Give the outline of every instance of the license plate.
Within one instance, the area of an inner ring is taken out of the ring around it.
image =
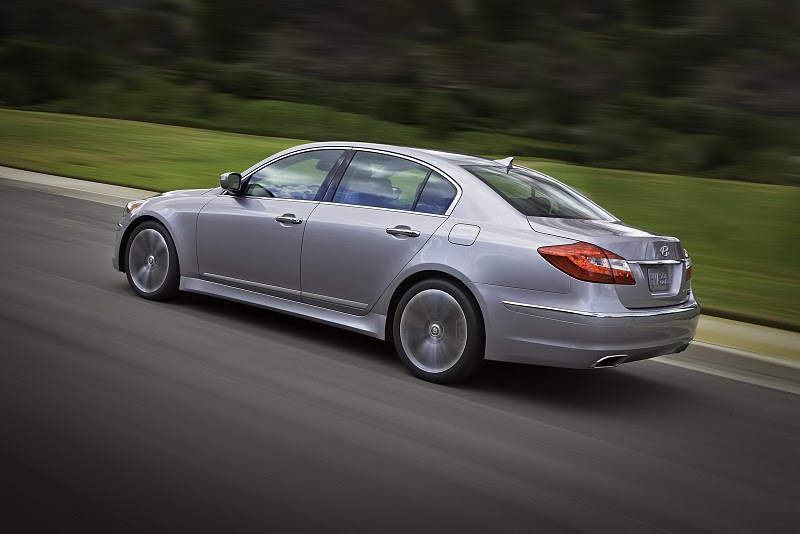
[[[669,273],[667,267],[649,267],[648,272],[649,286],[651,291],[666,291],[669,287]]]

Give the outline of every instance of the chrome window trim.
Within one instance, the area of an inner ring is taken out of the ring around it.
[[[598,318],[618,318],[641,317],[649,317],[689,312],[695,310],[700,306],[697,303],[683,304],[679,307],[675,307],[655,310],[648,310],[624,312],[591,312],[554,307],[508,301],[502,301],[502,304],[511,311],[515,311],[513,307],[535,309],[563,313],[582,316]]]
[[[428,214],[407,209],[384,208],[380,208],[355,204],[346,204],[330,202],[322,202],[328,204],[334,204],[354,206],[377,209],[382,209],[406,213],[416,213],[426,215],[432,215],[442,217],[447,217],[450,215],[463,194],[463,190],[459,184],[445,172],[436,166],[430,163],[415,157],[386,150],[372,148],[350,147],[355,151],[369,152],[387,155],[411,161],[435,171],[454,186],[456,190],[456,194],[444,214]]]
[[[354,149],[350,146],[327,146],[321,147],[309,147],[298,150],[270,159],[264,160],[261,164],[257,164],[255,168],[249,172],[245,171],[246,173],[243,177],[243,181],[248,180],[252,175],[269,165],[285,158],[306,152],[324,150],[342,150],[346,151]]]
[[[345,204],[329,201],[321,201],[298,199],[288,199],[273,197],[264,197],[244,196],[236,198],[256,198],[266,200],[284,200],[304,202],[314,202],[335,205],[343,205],[407,213],[414,213],[446,218],[450,215],[463,194],[463,190],[458,182],[445,172],[435,165],[415,157],[387,150],[353,146],[320,146],[306,148],[288,153],[276,158],[266,160],[251,171],[243,175],[243,182],[249,181],[252,176],[267,166],[287,157],[306,152],[324,150],[351,150],[378,153],[409,160],[435,171],[454,186],[456,190],[456,194],[444,214],[432,214],[414,211],[406,209],[384,208],[354,204]],[[232,196],[223,191],[217,196]]]
[[[267,197],[255,197],[251,196],[243,197],[236,197],[225,192],[218,195],[233,198],[244,198],[252,200],[257,200],[270,202],[273,201],[280,201],[306,203],[321,204],[336,206],[341,206],[355,208],[385,211],[433,217],[446,219],[449,215],[442,215],[391,208],[387,208],[371,206],[365,206],[357,204],[347,204],[335,202],[297,199],[291,199]]]
[[[230,194],[224,191],[217,196],[219,197],[227,197],[239,199],[257,200],[270,201],[282,201],[291,202],[308,203],[319,204],[320,201],[313,200],[299,199],[295,199],[272,197],[243,196],[241,197]]]
[[[202,277],[212,278],[229,282],[232,282],[259,288],[292,295],[297,296],[301,296],[301,291],[299,290],[290,289],[241,279],[210,273],[203,273]]]
[[[433,214],[429,213],[407,210],[391,208],[387,208],[372,206],[365,206],[358,204],[349,204],[334,202],[327,202],[321,201],[318,203],[333,206],[340,206],[353,208],[368,209],[400,213],[441,218],[446,219],[448,215]]]

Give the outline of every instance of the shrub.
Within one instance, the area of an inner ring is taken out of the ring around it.
[[[458,119],[458,110],[452,97],[447,91],[441,90],[427,90],[422,97],[421,104],[418,111],[418,123],[426,128],[429,134],[433,137],[439,138],[448,136],[455,126]]]
[[[381,92],[377,115],[379,119],[402,124],[413,124],[417,118],[417,103],[416,96],[410,91],[402,87],[385,87]]]

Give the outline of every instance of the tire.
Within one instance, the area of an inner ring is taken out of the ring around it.
[[[451,383],[467,379],[478,371],[484,362],[484,327],[476,303],[455,284],[441,279],[428,279],[415,284],[401,298],[394,313],[392,328],[394,345],[401,360],[414,375],[425,380],[438,383]]]
[[[134,293],[143,298],[158,301],[165,301],[176,297],[179,293],[179,285],[180,273],[176,248],[170,235],[163,225],[155,221],[148,221],[136,227],[127,242],[125,255],[127,279]]]

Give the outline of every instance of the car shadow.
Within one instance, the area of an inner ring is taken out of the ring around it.
[[[636,362],[622,367],[606,369],[573,369],[489,361],[484,367],[482,373],[461,387],[461,391],[483,398],[494,395],[501,395],[504,399],[532,403],[545,403],[583,412],[651,412],[661,406],[672,406],[679,397],[684,403],[688,392],[683,388],[664,379],[660,373],[650,374],[653,369],[649,362]]]
[[[656,369],[648,362],[637,362],[614,369],[571,369],[487,361],[479,374],[467,382],[449,385],[425,384],[431,388],[442,388],[450,394],[475,402],[497,406],[518,403],[539,405],[543,403],[581,412],[612,412],[617,413],[651,411],[663,405],[672,405],[678,397],[685,402],[688,391],[672,381],[663,380],[663,369]],[[171,304],[194,315],[198,314],[220,324],[268,339],[277,337],[337,348],[320,355],[366,368],[389,376],[414,382],[418,380],[402,365],[390,344],[364,335],[300,318],[240,303],[197,294],[184,294]]]
[[[266,338],[273,336],[302,339],[304,341],[329,346],[332,342],[355,357],[385,360],[396,362],[398,367],[402,367],[390,345],[380,340],[364,335],[314,321],[237,302],[198,294],[185,293],[173,302],[177,307],[197,313],[226,326]]]

